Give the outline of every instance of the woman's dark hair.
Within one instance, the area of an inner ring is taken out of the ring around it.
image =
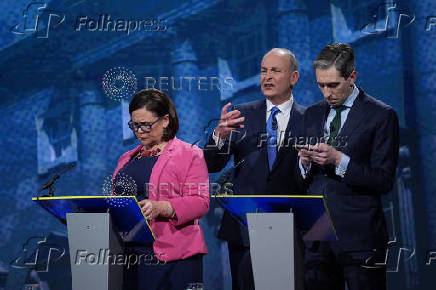
[[[168,127],[164,129],[163,138],[164,142],[174,138],[179,128],[179,123],[177,113],[174,104],[167,94],[159,90],[155,89],[145,89],[136,93],[131,101],[129,105],[129,110],[130,116],[133,111],[144,108],[149,111],[155,114],[159,117],[164,117],[167,113],[169,116],[169,122]]]

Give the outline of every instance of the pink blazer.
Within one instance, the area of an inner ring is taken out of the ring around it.
[[[208,173],[202,150],[196,146],[184,142],[175,138],[170,140],[155,164],[150,177],[149,194],[149,200],[166,200],[170,202],[176,213],[176,219],[157,218],[152,220],[150,224],[157,240],[153,243],[154,251],[159,260],[169,261],[187,258],[200,253],[207,254],[207,249],[203,234],[199,224],[198,219],[206,215],[209,209],[209,182]],[[141,146],[141,145],[125,153],[120,157],[113,175],[113,179],[119,171],[134,156]]]

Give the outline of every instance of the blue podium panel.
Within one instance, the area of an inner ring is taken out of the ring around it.
[[[227,195],[216,195],[212,197],[215,197],[221,205],[231,213],[245,226],[247,225],[246,213],[269,213],[290,212],[294,213],[295,223],[303,235],[303,240],[336,240],[336,232],[330,218],[323,196],[317,195]]]
[[[62,197],[47,197],[33,198],[31,199],[62,221],[66,220],[66,213],[110,213],[113,223],[124,242],[153,242],[156,238],[153,233],[149,224],[142,212],[138,202],[135,196],[64,196]]]

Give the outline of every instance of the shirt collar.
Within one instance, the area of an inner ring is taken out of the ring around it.
[[[279,108],[280,112],[286,113],[291,111],[294,100],[292,93],[290,99],[279,105],[276,106]],[[275,105],[268,99],[266,99],[267,112],[271,112],[272,109]]]
[[[348,108],[351,108],[353,104],[359,93],[359,91],[356,85],[354,83],[353,87],[353,91],[352,92],[347,98],[342,105],[343,105]]]

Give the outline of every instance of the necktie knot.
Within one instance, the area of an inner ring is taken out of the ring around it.
[[[271,115],[275,116],[279,111],[280,113],[280,109],[276,106],[274,106],[271,110]]]
[[[340,113],[346,109],[347,107],[344,105],[341,105],[337,106],[333,107],[333,109],[337,112],[335,113]]]

